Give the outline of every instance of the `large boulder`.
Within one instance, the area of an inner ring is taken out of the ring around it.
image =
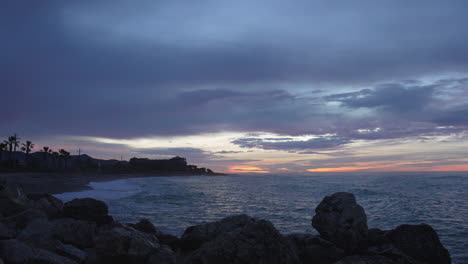
[[[63,256],[72,260],[78,263],[83,263],[87,260],[88,256],[88,254],[84,251],[77,248],[71,245],[59,243],[60,244],[57,244],[54,250],[54,253]]]
[[[0,220],[2,222],[7,226],[13,229],[22,229],[24,228],[31,222],[38,219],[47,219],[47,215],[42,211],[38,209],[33,208],[29,208],[15,215],[10,216],[4,218]]]
[[[63,202],[59,199],[51,195],[46,193],[42,194],[36,194],[38,193],[34,194],[28,194],[27,196],[32,202],[32,206],[45,212],[48,217],[51,218],[55,218],[61,216],[63,207]]]
[[[156,236],[152,234],[144,233],[126,225],[114,224],[101,228],[95,240],[95,248],[98,261],[105,263],[146,263],[154,255],[163,250]],[[170,254],[163,255],[175,260],[175,256],[171,250]],[[162,259],[160,263],[164,263]]]
[[[52,230],[51,230],[53,237],[59,240],[64,243],[73,245],[81,249],[92,247],[94,246],[94,241],[97,228],[96,227],[96,223],[88,221],[79,220],[68,218],[63,218],[52,221]]]
[[[181,247],[186,250],[191,250],[199,248],[203,243],[207,242],[212,240],[220,234],[228,232],[245,226],[248,224],[257,221],[253,218],[244,214],[240,215],[230,216],[225,218],[220,221],[206,224],[188,227],[183,234],[181,238]]]
[[[344,249],[347,253],[351,253],[365,251],[367,247],[367,238],[368,234],[367,217],[363,209],[356,201],[355,196],[351,193],[343,192],[339,192],[324,198],[315,210],[315,215],[312,220],[312,225],[320,234],[323,238],[332,242]]]
[[[419,225],[399,225],[396,229],[389,231],[386,235],[387,238],[391,243],[405,254],[417,260],[431,264],[451,264],[451,259],[448,250],[442,245],[437,234],[433,228],[426,224],[421,224]]]
[[[146,233],[158,235],[159,231],[148,219],[144,218],[135,224],[127,224],[130,226],[142,232]]]
[[[63,243],[62,241],[71,242],[83,246],[93,245],[92,236],[87,228],[79,227],[77,228],[76,226],[90,223],[88,222],[71,219],[63,221],[49,221],[45,219],[36,219],[18,234],[17,239],[35,248],[46,250],[70,259],[79,263],[83,263],[87,258],[87,253],[72,245]],[[95,227],[95,223],[91,222],[91,227]],[[94,228],[90,230],[94,233]]]
[[[9,239],[14,238],[15,234],[15,231],[4,224],[0,222],[0,240],[5,239]]]
[[[24,243],[18,240],[14,239],[8,240],[0,240],[0,257],[7,263],[15,264],[18,263],[25,263],[34,256],[34,252],[32,248]]]
[[[15,215],[25,210],[29,207],[30,202],[26,196],[20,188],[13,184],[11,184],[5,181],[0,181],[0,216],[9,217],[7,216]]]
[[[5,260],[6,263],[13,264],[36,263],[59,264],[78,264],[76,262],[64,257],[42,249],[33,248],[26,244],[20,241],[15,239],[9,240],[0,240],[0,257]]]
[[[300,262],[292,246],[275,228],[271,222],[252,218],[247,219],[243,216],[237,216],[243,219],[247,223],[236,228],[231,224],[239,222],[230,220],[228,229],[218,225],[216,232],[210,232],[214,225],[209,223],[205,230],[205,237],[213,237],[210,240],[204,243],[187,258],[185,262],[195,264],[215,264],[219,263],[232,264],[246,264],[250,263],[261,264],[280,264],[300,263]],[[226,232],[221,231],[226,229]]]
[[[330,264],[335,262],[345,256],[344,250],[339,248],[334,244],[321,238],[318,236],[307,234],[291,234],[286,237],[291,243],[294,247],[295,251],[302,263],[326,264]]]
[[[80,220],[92,221],[97,223],[99,225],[107,224],[112,222],[113,218],[108,215],[108,209],[107,205],[103,202],[95,199],[89,198],[83,198],[81,199],[74,199],[64,204],[63,209],[64,216],[69,217]]]

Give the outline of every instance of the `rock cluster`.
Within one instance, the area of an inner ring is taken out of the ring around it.
[[[368,229],[364,209],[356,203],[354,195],[347,193],[338,193],[325,197],[316,209],[312,224],[321,235],[303,234],[281,235],[271,222],[244,215],[231,216],[215,222],[189,227],[180,238],[161,232],[148,220],[144,219],[134,224],[125,224],[115,221],[108,213],[107,205],[100,201],[88,198],[84,199],[76,199],[66,203],[48,194],[33,194],[25,195],[19,188],[0,181],[0,263],[29,263],[102,264],[106,263],[167,264],[232,264],[258,263],[263,264],[298,264],[303,263],[326,264],[451,264],[449,254],[440,242],[436,232],[428,225],[403,225],[391,230]]]

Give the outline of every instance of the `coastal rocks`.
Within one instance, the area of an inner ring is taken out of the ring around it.
[[[15,232],[4,224],[0,222],[0,239],[9,239],[14,237],[15,236]]]
[[[34,208],[29,208],[25,210],[15,215],[14,215],[1,219],[2,222],[9,227],[15,229],[22,229],[26,227],[30,222],[39,219],[47,219],[47,215],[42,211]]]
[[[28,194],[27,196],[32,202],[33,200],[33,207],[41,210],[46,213],[49,218],[55,218],[61,216],[63,207],[63,202],[59,199],[49,194],[44,193],[46,194]]]
[[[449,252],[442,245],[437,234],[432,227],[426,224],[421,224],[419,225],[400,225],[395,229],[390,231],[386,236],[393,245],[399,249],[405,254],[424,263],[435,264],[447,264],[451,263]]]
[[[0,255],[5,262],[14,264],[17,263],[24,263],[33,257],[34,253],[31,247],[15,239],[8,240],[0,240]]]
[[[213,240],[217,236],[222,233],[230,232],[235,229],[243,227],[250,223],[254,223],[255,219],[251,217],[244,214],[240,214],[242,215],[238,215],[227,217],[218,222],[214,222],[202,225],[192,226],[187,228],[181,238],[181,247],[186,250],[190,250],[198,248],[204,243]]]
[[[26,196],[21,189],[14,185],[8,183],[4,181],[0,181],[0,216],[6,217],[17,214],[25,210],[28,206],[29,201]]]
[[[356,203],[356,200],[353,194],[344,192],[339,192],[330,196],[326,196],[317,207],[315,210],[316,215],[313,217],[312,222],[313,227],[318,231],[323,238],[332,242],[344,249],[347,253],[351,253],[365,251],[367,247],[367,238],[368,234],[367,217],[362,207]]]
[[[0,184],[0,200],[16,207],[19,211],[0,216],[0,263],[75,264],[104,264],[108,263],[121,264],[213,264],[217,263],[236,264],[262,263],[281,264],[298,264],[302,263],[331,264],[450,264],[449,252],[441,244],[436,232],[429,225],[402,225],[393,230],[367,229],[366,216],[363,209],[357,204],[353,195],[348,193],[338,193],[325,197],[316,209],[316,213],[312,222],[321,235],[303,234],[294,234],[282,236],[271,222],[244,215],[234,215],[215,222],[194,226],[187,228],[181,238],[161,232],[146,218],[135,224],[123,224],[112,220],[105,203],[92,199],[76,199],[63,205],[59,199],[47,194],[25,195],[14,187]]]
[[[297,255],[302,263],[326,264],[330,264],[335,262],[345,256],[345,252],[332,243],[321,238],[317,236],[306,234],[292,234],[285,237],[291,242],[292,246],[293,245]]]
[[[134,224],[127,224],[130,226],[142,232],[151,234],[155,234],[155,235],[159,233],[159,230],[147,219],[141,219],[138,223]]]
[[[99,225],[107,224],[112,222],[113,218],[108,215],[108,209],[107,205],[103,202],[95,199],[89,198],[84,198],[82,199],[74,199],[64,204],[63,209],[64,216],[69,217],[80,220],[92,221],[97,223]]]
[[[187,258],[185,263],[196,264],[207,264],[224,263],[228,264],[245,263],[273,264],[288,263],[294,264],[300,262],[293,248],[289,243],[275,228],[271,222],[264,220],[260,220],[243,215],[224,219],[219,222],[207,224],[202,228],[198,226],[199,233],[205,242]],[[202,239],[197,240],[199,243]]]
[[[77,262],[42,249],[35,249],[24,243],[15,239],[5,240],[0,241],[0,256],[4,259],[6,263],[13,264],[36,263],[61,264],[77,264]]]
[[[161,246],[155,235],[150,234],[139,231],[129,226],[121,225],[114,225],[102,229],[98,234],[95,241],[96,245],[95,247],[97,259],[105,263],[117,262],[118,263],[147,263],[152,256],[155,255],[164,256],[167,263],[175,263],[175,256],[170,249],[165,248],[164,250],[166,254],[160,254],[162,250]]]
[[[51,231],[53,236],[64,243],[73,245],[79,248],[88,248],[94,246],[94,239],[96,232],[96,223],[88,221],[79,220],[68,218],[63,218],[52,221],[53,226]]]

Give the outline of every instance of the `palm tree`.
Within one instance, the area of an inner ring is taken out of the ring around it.
[[[34,147],[34,145],[31,141],[27,140],[26,143],[22,143],[21,151],[25,152],[26,154],[26,163],[28,166],[29,160],[29,156],[31,151]]]
[[[19,140],[20,138],[15,134],[12,136],[8,137],[8,139],[3,142],[8,146],[9,152],[9,163],[11,167],[13,163],[12,160],[12,156],[13,152],[16,152],[16,148],[19,147]]]
[[[63,149],[60,149],[59,152],[60,156],[64,159],[65,163],[65,170],[67,167],[67,161],[70,156],[70,152],[67,151]]]
[[[34,144],[30,141],[28,141],[30,140],[26,141],[26,143],[22,143],[22,145],[21,150],[26,153],[26,156],[28,156],[33,148],[34,148]]]
[[[46,164],[46,167],[48,167],[47,164],[47,154],[48,156],[51,152],[52,154],[52,149],[48,147],[45,146],[40,150],[43,154],[44,152],[44,160]]]

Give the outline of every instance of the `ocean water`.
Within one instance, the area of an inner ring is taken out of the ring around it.
[[[142,218],[148,218],[162,231],[180,236],[188,226],[215,221],[230,215],[243,213],[271,221],[283,233],[301,232],[318,233],[311,227],[311,219],[315,208],[324,197],[335,192],[345,191],[354,193],[359,204],[363,206],[368,217],[369,228],[391,229],[401,224],[413,224],[426,223],[432,225],[438,233],[442,242],[450,251],[453,262],[459,264],[468,263],[468,173],[393,173],[391,174],[369,174],[301,175],[251,175],[206,177],[208,176],[136,178],[109,182],[91,183],[92,190],[56,195],[63,200],[81,197],[91,197],[105,201],[109,206],[110,214],[122,222],[136,222]]]

